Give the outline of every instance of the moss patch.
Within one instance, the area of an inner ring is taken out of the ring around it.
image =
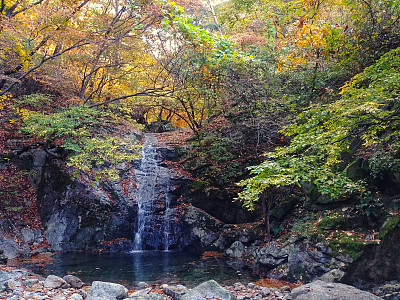
[[[390,217],[385,225],[381,230],[378,236],[376,237],[379,239],[384,239],[388,233],[392,231],[396,226],[399,226],[400,222],[400,216],[398,215],[394,215]]]
[[[357,236],[342,236],[338,235],[332,239],[329,243],[329,247],[338,255],[339,254],[346,254],[353,258],[354,259],[356,259],[361,256],[362,253],[364,248],[367,244],[365,240],[361,239]]]
[[[334,215],[335,216],[327,216],[325,217],[318,223],[319,227],[320,228],[324,230],[336,229],[342,224],[344,220],[342,220],[344,219],[339,217]]]

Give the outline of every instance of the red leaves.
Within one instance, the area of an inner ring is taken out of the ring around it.
[[[288,286],[292,289],[301,285],[301,283],[291,283],[286,281],[268,278],[260,278],[255,284],[260,286],[267,287],[272,287],[280,289],[281,288],[284,286]]]
[[[39,229],[43,232],[42,225],[38,213],[35,191],[30,182],[27,173],[18,169],[15,165],[11,164],[1,171],[0,178],[0,210],[2,213],[2,218],[11,220],[15,224],[21,224],[31,229]],[[29,246],[32,250],[39,247],[47,246],[49,245],[44,237],[44,242],[34,245],[29,243]],[[18,236],[18,232],[11,232],[9,237],[22,244],[22,240]]]

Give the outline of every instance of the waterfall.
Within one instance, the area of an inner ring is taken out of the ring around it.
[[[144,250],[148,249],[161,250],[168,250],[170,245],[170,225],[172,214],[172,210],[170,207],[170,178],[172,174],[170,169],[161,166],[163,159],[162,155],[157,147],[158,142],[154,134],[146,134],[144,143],[142,147],[142,155],[139,167],[136,170],[137,196],[137,203],[138,207],[137,214],[137,228],[134,237],[134,250]]]

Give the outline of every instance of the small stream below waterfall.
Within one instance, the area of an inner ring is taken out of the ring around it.
[[[203,259],[197,255],[179,252],[155,251],[140,251],[129,253],[58,253],[53,255],[51,261],[18,260],[10,261],[9,265],[26,268],[42,276],[53,275],[63,276],[67,274],[72,274],[81,278],[84,282],[89,283],[96,280],[105,281],[123,284],[128,287],[133,288],[138,282],[143,281],[151,285],[159,285],[164,283],[171,284],[183,284],[190,288],[208,280],[213,279],[222,284],[232,284],[236,282],[248,283],[257,279],[247,270],[237,270],[231,267],[238,263],[233,260],[227,260],[221,257],[210,257]]]

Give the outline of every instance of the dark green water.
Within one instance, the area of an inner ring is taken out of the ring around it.
[[[38,274],[45,276],[52,274],[62,276],[68,274],[72,274],[77,276],[87,283],[90,283],[95,280],[106,281],[124,284],[128,287],[134,287],[137,282],[143,281],[153,285],[166,283],[169,284],[182,284],[192,287],[207,280],[213,279],[224,284],[232,284],[236,282],[250,282],[255,280],[251,273],[240,268],[236,261],[230,261],[220,257],[202,259],[198,256],[179,252],[147,251],[132,253],[65,253],[55,254],[52,261],[47,264],[39,264],[25,263],[18,266],[27,268]],[[235,268],[230,267],[235,264]]]

